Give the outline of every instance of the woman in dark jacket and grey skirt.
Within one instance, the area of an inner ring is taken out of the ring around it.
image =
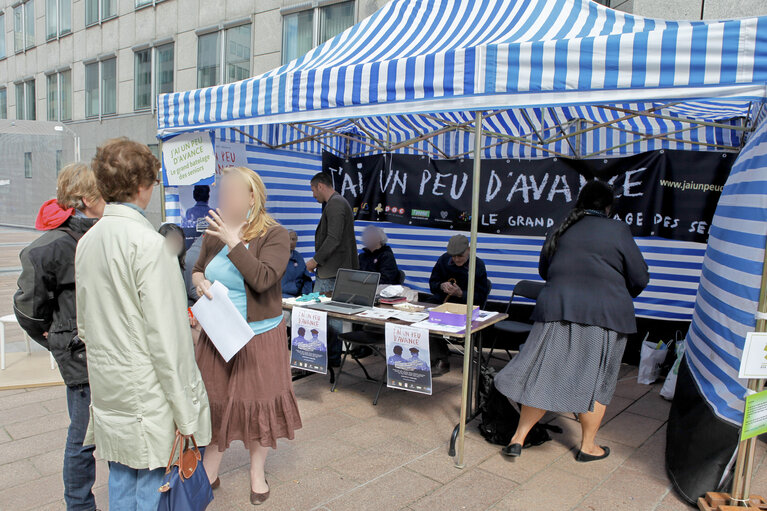
[[[612,187],[600,181],[591,181],[583,187],[573,210],[547,238],[540,256],[539,273],[547,282],[537,301],[533,316],[535,324],[520,352],[495,378],[495,387],[512,401],[521,404],[521,419],[511,442],[502,452],[509,456],[519,456],[527,434],[547,411],[578,413],[581,424],[582,440],[576,459],[583,462],[606,458],[609,454],[609,447],[595,445],[595,437],[614,391],[627,336],[637,330],[632,298],[638,296],[649,282],[648,268],[627,225],[608,217],[614,198]]]

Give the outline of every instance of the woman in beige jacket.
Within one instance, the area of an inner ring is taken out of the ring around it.
[[[90,421],[85,443],[95,444],[100,456],[109,461],[109,484],[110,510],[157,510],[159,490],[177,429],[184,435],[194,434],[198,444],[207,445],[211,438],[210,415],[207,395],[196,363],[186,310],[187,299],[177,259],[144,215],[155,185],[159,163],[147,146],[124,139],[106,141],[98,150],[92,164],[99,190],[107,203],[103,218],[79,241],[75,261],[78,332],[86,347],[92,401]]]

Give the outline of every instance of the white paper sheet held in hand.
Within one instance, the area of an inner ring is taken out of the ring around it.
[[[219,282],[214,282],[209,290],[213,297],[211,300],[203,295],[191,308],[192,312],[225,361],[229,362],[234,355],[247,344],[250,339],[254,336],[254,332],[228,296],[228,289]]]

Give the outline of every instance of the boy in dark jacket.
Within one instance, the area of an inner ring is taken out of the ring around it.
[[[18,289],[13,298],[14,311],[20,325],[30,337],[50,351],[56,360],[67,388],[67,401],[70,420],[64,458],[63,475],[67,510],[93,511],[96,507],[92,489],[95,479],[94,446],[82,446],[89,419],[90,391],[88,380],[85,346],[77,335],[76,318],[74,261],[77,242],[102,215],[105,204],[98,191],[93,173],[87,165],[78,163],[66,166],[59,175],[57,185],[57,199],[51,199],[42,205],[36,223],[36,228],[46,232],[20,253],[22,272],[18,280]]]

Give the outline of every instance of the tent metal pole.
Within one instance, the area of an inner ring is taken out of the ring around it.
[[[464,468],[464,456],[466,420],[468,411],[469,381],[471,362],[473,357],[472,316],[476,275],[476,256],[479,207],[482,135],[482,125],[483,113],[478,110],[475,114],[475,134],[472,193],[471,228],[469,267],[469,276],[466,299],[467,305],[467,315],[464,346],[464,354],[462,380],[462,387],[459,432],[457,443],[457,454],[456,467]]]
[[[750,490],[754,459],[756,453],[758,437],[754,437],[739,443],[734,473],[730,505],[735,506],[747,507],[749,502]],[[762,314],[767,313],[767,247],[764,254],[763,271],[761,281],[760,294],[757,311]],[[747,387],[750,392],[759,392],[764,389],[765,379],[750,379]],[[767,320],[757,318],[755,332],[767,332]]]

